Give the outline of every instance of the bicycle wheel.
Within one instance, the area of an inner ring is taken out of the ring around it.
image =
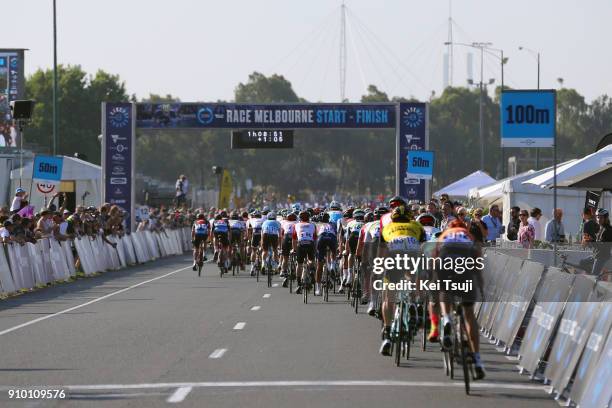
[[[423,307],[422,320],[423,324],[422,326],[421,347],[422,351],[426,351],[427,339],[428,334],[429,330],[428,311],[428,302],[427,295],[425,295],[425,300],[422,306]]]
[[[256,282],[259,282],[260,268],[261,267],[257,264],[257,260],[255,263],[256,275]]]
[[[360,268],[358,267],[357,269],[355,282],[354,283],[355,288],[354,295],[354,304],[355,314],[358,314],[359,305],[361,301],[361,295]]]
[[[307,273],[302,283],[303,287],[302,286],[303,296],[303,300],[304,304],[307,304],[308,302],[308,294],[309,288],[308,275]]]
[[[396,322],[396,326],[397,326],[395,335],[396,335],[394,347],[396,348],[395,353],[395,364],[399,368],[401,359],[402,351],[402,347],[404,335],[403,336],[404,326],[403,328],[405,302],[401,301],[399,306],[400,308],[399,314],[399,318]]]
[[[459,313],[459,329],[458,333],[460,348],[460,357],[463,370],[464,382],[466,395],[469,395],[470,389],[470,369],[468,359],[468,347],[467,334],[463,317],[463,313]]]
[[[267,279],[268,287],[272,287],[272,267],[269,259],[268,258],[267,267]]]
[[[329,292],[331,281],[330,283],[329,271],[325,265],[323,270],[324,276],[324,281],[323,279],[324,285],[324,301],[327,302],[329,301]]]

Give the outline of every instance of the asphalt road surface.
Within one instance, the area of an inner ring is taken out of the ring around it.
[[[324,304],[321,297],[311,298],[308,305],[303,305],[302,298],[277,285],[269,289],[264,279],[258,283],[246,273],[233,277],[220,278],[216,266],[207,263],[200,278],[191,270],[189,256],[182,256],[53,287],[0,302],[0,406],[154,407],[175,404],[198,407],[400,407],[523,407],[558,406],[540,385],[517,373],[516,361],[509,360],[484,339],[482,353],[487,369],[487,379],[473,384],[473,395],[465,396],[462,379],[450,380],[444,375],[439,345],[432,345],[426,353],[413,346],[411,360],[395,368],[392,358],[379,356],[380,322],[362,312],[356,316],[341,295],[330,295],[330,304]],[[10,400],[9,391],[33,387],[66,391],[67,400]]]

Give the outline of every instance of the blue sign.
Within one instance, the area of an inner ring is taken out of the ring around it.
[[[107,103],[105,108],[106,116],[104,120],[104,159],[103,163],[104,177],[104,201],[111,204],[116,205],[131,214],[133,203],[134,180],[133,175],[133,159],[134,139],[132,123],[132,103]],[[129,232],[131,225],[131,218],[127,218],[125,227]]]
[[[398,168],[396,174],[397,194],[409,200],[418,200],[424,202],[426,201],[426,182],[422,177],[408,176],[408,153],[412,151],[426,149],[427,123],[428,118],[427,107],[426,103],[399,103],[399,114],[397,126],[398,131],[397,164]]]
[[[507,90],[502,92],[500,109],[501,113],[501,147],[551,147],[555,144],[556,128],[556,90]]]
[[[408,152],[407,157],[408,166],[407,167],[406,176],[426,180],[430,180],[433,178],[434,160],[434,151],[416,150],[412,150]]]
[[[33,175],[32,179],[37,180],[52,181],[57,182],[61,181],[62,177],[63,157],[44,156],[40,156],[36,155],[34,160],[33,171]]]
[[[138,104],[136,124],[138,128],[217,128],[240,129],[285,129],[308,128],[396,128],[396,104],[275,104],[253,105],[249,104],[185,103],[170,103],[168,104]],[[415,117],[410,124],[418,127],[420,122],[424,121],[424,117]]]

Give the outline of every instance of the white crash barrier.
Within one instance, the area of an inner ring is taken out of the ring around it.
[[[115,247],[105,242],[101,236],[90,237],[86,236],[63,242],[50,238],[39,239],[35,244],[27,243],[23,245],[13,243],[0,245],[0,294],[9,294],[42,286],[54,281],[65,281],[76,276],[77,269],[81,270],[87,276],[100,272],[120,269],[130,265],[139,264],[172,255],[179,255],[190,248],[190,232],[189,228],[156,232],[142,231],[123,236],[107,236],[107,240],[117,246]],[[75,264],[78,258],[78,268]]]

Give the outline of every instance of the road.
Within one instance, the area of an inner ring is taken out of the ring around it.
[[[541,385],[519,375],[513,361],[509,360],[484,339],[482,354],[489,372],[486,380],[474,384],[473,396],[465,396],[462,381],[449,381],[443,373],[441,355],[436,345],[426,352],[413,348],[414,358],[397,369],[391,359],[378,355],[380,322],[362,313],[355,315],[340,296],[330,296],[331,303],[325,305],[319,296],[304,306],[301,296],[293,295],[279,285],[269,289],[263,279],[259,284],[246,275],[220,278],[215,266],[207,263],[200,278],[189,267],[189,257],[183,255],[54,287],[0,302],[0,406],[57,406],[154,407],[175,404],[198,407],[365,407],[395,407],[399,405],[470,407],[476,406],[523,407],[557,406]],[[42,387],[67,390],[67,400],[8,400],[8,389]]]

